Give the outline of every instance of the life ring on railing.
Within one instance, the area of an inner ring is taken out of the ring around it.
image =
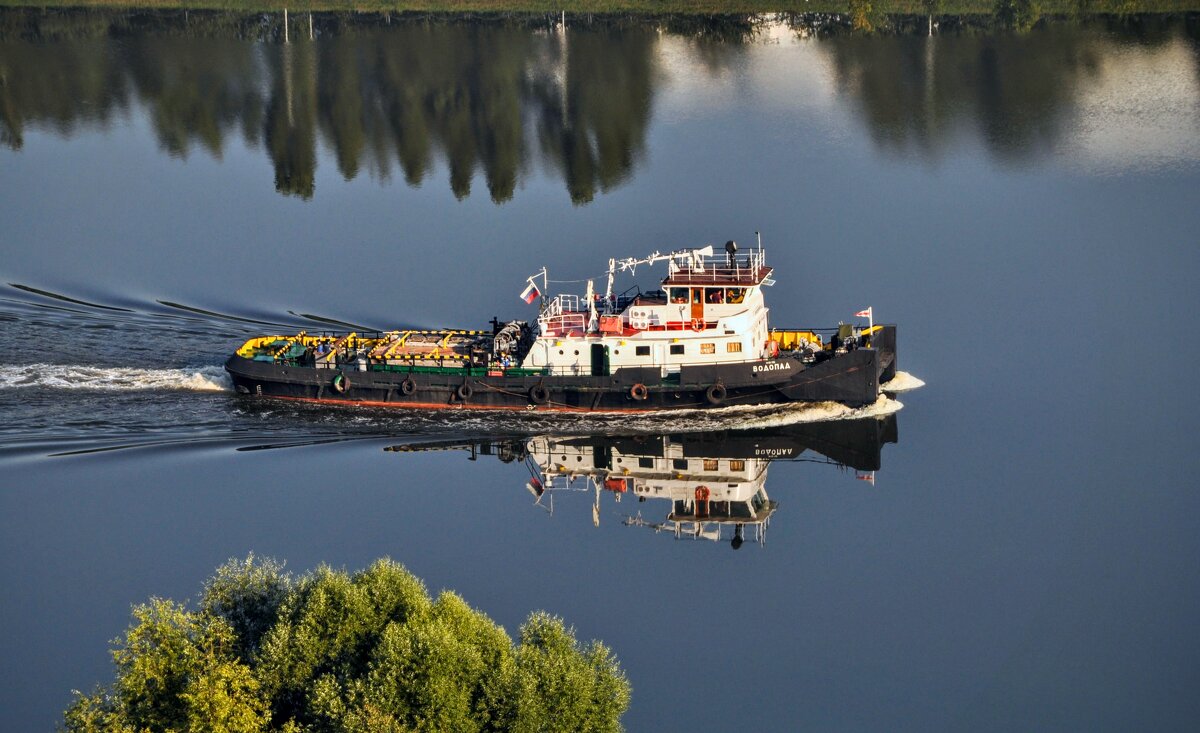
[[[471,398],[473,394],[473,389],[470,384],[464,382],[456,388],[455,393],[456,396],[460,401],[465,402]]]
[[[701,485],[696,488],[694,494],[696,501],[703,502],[708,501],[711,495],[711,493],[708,487]]]
[[[529,393],[529,399],[533,404],[540,405],[544,405],[549,401],[550,393],[547,387],[539,383],[530,388]]]
[[[648,389],[643,383],[635,383],[630,389],[630,395],[634,400],[643,401],[648,398]]]
[[[698,332],[704,330],[704,323],[702,319],[696,318],[691,319],[691,326],[692,330]]]
[[[727,398],[727,391],[723,384],[718,383],[709,387],[706,391],[705,395],[707,400],[710,404],[715,406],[720,404]]]
[[[408,396],[412,395],[416,390],[417,387],[415,382],[410,376],[401,382],[400,387],[400,391],[403,395]]]
[[[331,385],[334,391],[340,394],[344,394],[351,388],[350,379],[340,372],[332,378]]]

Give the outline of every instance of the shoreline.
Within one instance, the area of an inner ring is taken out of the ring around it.
[[[1081,2],[1076,0],[953,0],[752,0],[699,1],[681,0],[584,0],[572,2],[537,0],[413,0],[390,2],[379,0],[45,0],[36,3],[25,0],[0,0],[0,7],[11,9],[173,10],[261,12],[328,12],[373,13],[565,14],[569,17],[624,14],[648,16],[674,15],[691,16],[828,13],[833,14],[868,13],[911,16],[973,16],[994,14],[1001,3],[1032,7],[1040,16],[1080,16],[1185,13],[1200,11],[1200,0],[1094,0]]]

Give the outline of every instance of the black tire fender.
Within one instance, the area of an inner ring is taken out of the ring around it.
[[[411,377],[407,377],[400,383],[400,390],[401,394],[408,396],[412,395],[416,390],[416,383]]]
[[[635,400],[640,401],[645,401],[648,397],[648,389],[643,383],[635,383],[630,389],[630,397]]]
[[[723,384],[718,383],[709,387],[706,391],[705,395],[708,402],[714,406],[723,403],[727,396],[727,391]]]
[[[550,395],[549,389],[544,385],[539,383],[530,388],[529,393],[529,399],[533,404],[540,405],[544,405],[549,401]]]
[[[334,375],[331,381],[332,389],[339,394],[344,394],[350,389],[351,385],[349,378],[343,372],[339,372]]]
[[[469,400],[472,396],[474,391],[469,383],[464,382],[464,383],[458,386],[455,391],[455,395],[460,401],[465,402]]]

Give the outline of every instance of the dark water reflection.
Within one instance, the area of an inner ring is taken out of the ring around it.
[[[456,198],[469,196],[475,174],[481,173],[493,202],[510,201],[533,165],[555,172],[575,203],[585,203],[634,176],[646,153],[646,138],[661,80],[663,37],[685,41],[693,62],[715,77],[741,61],[748,48],[786,36],[820,38],[819,48],[831,61],[838,88],[857,102],[858,113],[876,143],[887,149],[933,153],[952,145],[965,129],[1001,158],[1019,162],[1053,149],[1063,141],[1084,88],[1096,81],[1105,58],[1119,48],[1157,49],[1186,38],[1200,71],[1197,18],[1165,16],[1102,17],[1082,22],[1044,20],[1027,33],[1004,32],[1004,18],[941,18],[935,35],[925,18],[886,18],[865,26],[853,17],[809,16],[578,20],[565,29],[543,16],[483,20],[402,16],[321,14],[293,18],[287,28],[277,15],[198,12],[6,11],[0,11],[0,141],[20,150],[28,128],[45,127],[65,136],[114,124],[136,109],[147,114],[162,151],[183,157],[198,149],[220,159],[234,135],[267,153],[274,167],[276,191],[308,199],[314,195],[320,143],[329,146],[339,173],[349,181],[365,171],[383,182],[398,174],[412,187],[423,184],[443,165]],[[886,40],[855,28],[891,32]]]
[[[544,23],[396,20],[380,16],[316,16],[310,27],[293,29],[285,43],[278,18],[218,13],[48,13],[4,11],[0,64],[6,71],[3,92],[4,143],[19,149],[26,125],[46,124],[66,136],[83,126],[108,124],[134,104],[146,107],[162,150],[184,156],[197,147],[219,158],[232,134],[264,149],[274,164],[277,191],[306,198],[313,196],[318,137],[333,148],[339,172],[349,180],[365,169],[384,181],[398,170],[410,186],[423,183],[439,155],[444,159],[455,196],[468,196],[475,171],[481,170],[494,201],[509,201],[532,158],[560,172],[574,202],[585,202],[627,177],[643,153],[646,126],[651,112],[653,27],[635,25],[612,32],[602,26],[573,29],[569,37]]]
[[[902,34],[884,44],[866,36],[840,36],[824,44],[834,61],[839,87],[853,94],[875,142],[885,148],[939,155],[962,129],[974,132],[997,158],[1017,163],[1053,151],[1070,131],[1081,94],[1102,77],[1105,64],[1117,48],[1159,51],[1186,36],[1200,76],[1200,44],[1195,21],[1154,15],[1096,19],[1082,23],[1048,22],[1029,33],[988,33],[969,24],[946,22],[936,35],[926,35],[918,22],[915,33]]]

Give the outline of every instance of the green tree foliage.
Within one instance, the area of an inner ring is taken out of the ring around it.
[[[67,731],[204,731],[214,733],[261,731],[362,731],[615,731],[630,699],[630,687],[613,654],[598,641],[582,647],[562,620],[541,612],[530,615],[515,646],[505,631],[450,591],[431,599],[422,582],[401,566],[385,558],[354,574],[323,567],[295,580],[277,563],[252,556],[229,562],[205,583],[196,612],[169,600],[154,599],[134,609],[132,626],[114,643],[115,683],[90,695],[79,694],[64,716]]]
[[[90,696],[79,696],[64,716],[68,731],[204,731],[210,733],[247,733],[264,730],[267,722],[266,702],[250,667],[236,659],[237,641],[232,627],[223,619],[207,613],[193,613],[171,600],[154,599],[133,609],[134,623],[116,643],[112,653],[118,676],[112,690],[102,690]]]
[[[1036,0],[995,0],[993,12],[998,21],[1006,28],[1023,32],[1030,30],[1040,19],[1043,13],[1040,2]]]

